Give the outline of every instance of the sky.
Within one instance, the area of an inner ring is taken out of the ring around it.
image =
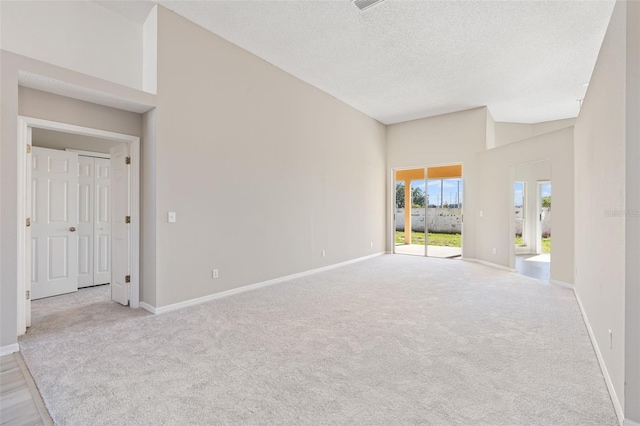
[[[523,190],[524,182],[516,182],[514,186],[514,204],[517,208],[517,206],[522,206],[523,200]],[[541,185],[541,197],[551,196],[551,183],[545,183]]]
[[[458,199],[458,189],[459,191],[460,202],[462,202],[463,185],[461,179],[443,179],[443,194],[444,202],[448,204],[456,204]],[[440,206],[441,191],[440,186],[442,180],[438,179],[436,180],[428,180],[428,196],[429,204]],[[412,188],[420,187],[424,192],[425,186],[425,182],[422,180],[412,181]],[[461,185],[457,185],[459,181]]]

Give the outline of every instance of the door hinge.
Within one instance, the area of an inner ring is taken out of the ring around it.
[[[29,153],[27,154],[31,153],[31,145],[27,144],[26,147],[26,153]]]
[[[131,224],[131,216],[126,216],[125,219],[125,223],[129,224],[130,222]]]
[[[125,158],[125,164],[130,165],[131,163],[131,158],[132,157],[128,156],[126,157]]]
[[[28,289],[26,292],[26,300],[30,300],[30,292]]]
[[[30,218],[27,218],[26,221],[26,227],[30,227],[31,223]]]
[[[130,275],[126,275],[128,276],[125,276],[125,283],[130,283],[131,279]]]

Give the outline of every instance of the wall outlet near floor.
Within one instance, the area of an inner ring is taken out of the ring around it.
[[[609,349],[612,349],[613,339],[613,335],[612,330],[609,329],[608,331],[609,335]]]
[[[321,254],[323,258],[327,255],[326,254],[325,250],[322,250]]]
[[[493,248],[492,252],[494,255],[497,254],[497,249],[495,248]]]
[[[217,279],[219,277],[219,273],[218,269],[213,269],[212,272],[212,279]]]
[[[373,245],[373,242],[370,242],[370,246],[372,249]]]

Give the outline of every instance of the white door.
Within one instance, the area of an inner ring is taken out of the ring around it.
[[[111,213],[110,208],[110,159],[95,158],[95,217],[94,226],[95,230],[94,271],[94,275],[93,279],[94,285],[106,284],[111,282],[111,228],[110,217]]]
[[[77,291],[78,285],[78,276],[77,211],[78,157],[76,153],[33,147],[32,152],[32,173],[31,254],[32,259],[31,284],[31,300]]]
[[[93,251],[94,237],[94,176],[95,170],[93,157],[79,156],[78,161],[78,254],[78,287],[80,288],[94,285],[94,255]]]
[[[129,304],[130,242],[130,228],[129,224],[130,212],[130,200],[129,185],[130,177],[128,161],[129,155],[129,145],[125,143],[111,148],[110,170],[111,176],[110,192],[111,196],[111,222],[112,226],[111,257],[111,296],[113,300],[125,305]]]

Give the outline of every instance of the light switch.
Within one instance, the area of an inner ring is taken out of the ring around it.
[[[175,223],[176,221],[176,212],[168,212],[168,222],[171,223]]]

